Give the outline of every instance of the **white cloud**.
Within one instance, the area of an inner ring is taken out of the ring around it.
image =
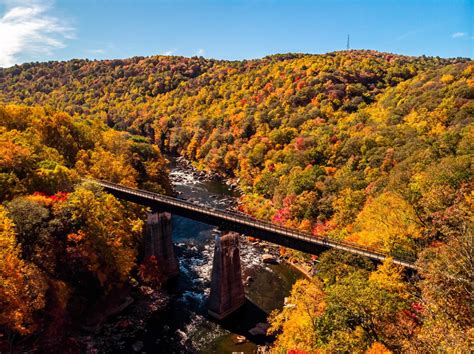
[[[452,34],[451,37],[454,38],[458,38],[463,37],[467,35],[465,32],[456,32]]]
[[[202,48],[200,48],[196,53],[197,56],[201,56],[205,54],[205,50]]]
[[[9,0],[7,1],[1,1],[5,6],[6,10],[0,18],[0,67],[6,67],[11,66],[18,62],[20,55],[29,54],[51,54],[53,50],[65,47],[64,40],[73,38],[74,29],[63,21],[49,14],[51,7],[51,2],[43,0]]]
[[[167,51],[162,54],[163,55],[167,56],[174,55],[176,53],[177,49],[175,48],[172,49]]]

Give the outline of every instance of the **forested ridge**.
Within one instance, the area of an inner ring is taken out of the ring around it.
[[[272,315],[272,329],[278,336],[276,350],[381,351],[385,350],[468,351],[472,334],[472,228],[474,104],[474,63],[467,59],[446,59],[427,57],[410,57],[371,51],[346,51],[319,55],[287,54],[246,61],[226,61],[162,56],[102,61],[74,60],[66,62],[31,63],[0,70],[0,102],[52,107],[44,109],[66,111],[79,123],[86,119],[124,131],[126,142],[148,138],[161,149],[179,153],[193,162],[197,168],[237,180],[243,191],[242,210],[255,216],[331,238],[344,239],[379,248],[388,253],[417,257],[421,269],[418,281],[407,282],[400,270],[388,262],[377,269],[365,261],[331,252],[321,257],[320,268],[314,280],[297,283],[289,300],[297,304]],[[73,163],[75,172],[100,176],[101,165],[109,160],[97,146],[91,151],[70,147],[72,142],[62,141],[66,168]],[[2,176],[0,190],[11,194],[13,186],[33,193],[35,184],[10,171],[21,162],[14,160]],[[118,172],[114,182],[139,183],[144,169],[138,167],[137,178],[130,182]],[[17,128],[7,126],[6,134]]]

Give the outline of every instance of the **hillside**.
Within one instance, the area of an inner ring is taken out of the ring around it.
[[[363,227],[365,211],[383,202],[391,210],[395,205],[406,211],[405,219],[416,214],[422,220],[432,217],[423,213],[415,192],[407,189],[413,179],[440,162],[468,171],[473,103],[472,64],[465,60],[402,56],[371,51],[350,51],[316,55],[277,55],[251,61],[229,62],[199,58],[155,57],[107,61],[78,60],[17,66],[0,71],[2,87],[0,99],[6,102],[50,105],[56,108],[101,119],[110,125],[152,138],[161,148],[178,152],[196,163],[196,167],[231,177],[236,176],[245,192],[246,211],[257,216],[339,238],[349,238],[393,252],[416,253],[419,241],[424,245],[433,233],[410,224],[408,235],[394,244],[391,232],[375,237]],[[457,191],[468,176],[460,176],[452,187]]]
[[[276,80],[275,87],[296,88],[296,82],[287,82],[285,80],[316,79],[323,83],[332,79],[334,85],[350,81],[367,86],[378,85],[378,89],[395,84],[414,75],[421,69],[443,65],[457,60],[407,57],[366,51],[353,51],[348,54],[343,52],[320,55],[291,54],[270,56],[262,59],[237,62],[221,61],[194,57],[192,58],[159,56],[149,57],[135,57],[130,59],[97,61],[83,60],[73,60],[65,62],[30,63],[4,69],[0,68],[0,100],[6,102],[19,102],[27,104],[46,104],[70,114],[81,113],[102,117],[110,125],[116,124],[122,128],[127,128],[137,118],[143,119],[156,114],[156,108],[149,107],[156,103],[160,103],[164,93],[174,91],[181,92],[185,89],[196,93],[203,87],[209,87],[234,83],[236,87],[224,86],[226,90],[240,90],[246,78],[253,88],[243,87],[250,99],[255,90],[261,90],[266,83]],[[337,87],[327,87],[327,91],[336,91],[332,94],[340,95]],[[306,106],[308,102],[300,101],[295,97],[295,105]],[[253,85],[257,74],[264,83]],[[273,69],[274,74],[281,70],[281,74],[269,75]],[[350,92],[349,96],[355,96],[357,92]],[[339,73],[342,66],[348,66]],[[330,77],[335,72],[335,78]],[[183,87],[186,82],[189,86]]]
[[[81,183],[80,177],[85,176],[110,180],[130,186],[147,188],[163,193],[170,190],[166,162],[158,149],[143,138],[110,129],[102,122],[84,117],[71,117],[66,113],[39,107],[32,108],[14,105],[0,105],[0,331],[0,351],[6,351],[11,340],[18,334],[24,336],[30,349],[40,347],[49,352],[62,343],[69,330],[101,299],[128,284],[131,273],[135,268],[140,244],[144,212],[139,208],[127,208],[115,198],[89,183]],[[35,345],[27,341],[40,333],[40,338],[34,337]]]
[[[371,350],[446,351],[467,350],[473,315],[468,304],[472,295],[472,242],[472,224],[474,113],[474,63],[468,60],[413,57],[370,51],[346,51],[319,55],[290,54],[270,56],[259,60],[227,61],[162,56],[108,61],[75,60],[67,62],[33,63],[0,70],[0,102],[48,106],[71,113],[78,124],[86,118],[129,133],[104,133],[105,150],[121,149],[117,140],[130,142],[129,151],[150,149],[143,139],[147,137],[163,151],[177,152],[192,161],[196,167],[237,181],[243,191],[242,210],[257,217],[332,238],[349,240],[376,247],[393,254],[417,256],[422,280],[414,286],[404,280],[401,270],[388,263],[375,270],[371,264],[332,252],[323,255],[318,276],[312,281],[296,283],[290,300],[309,306],[309,318],[297,308],[286,308],[272,315],[272,332],[279,334],[276,346],[280,351],[289,349],[339,351]],[[162,173],[155,176],[149,171],[163,171],[163,166],[135,168],[133,181],[126,178],[131,174],[118,169],[117,174],[109,174],[107,153],[88,142],[88,153],[73,144],[82,139],[80,135],[58,133],[64,141],[56,149],[64,154],[61,164],[78,172],[127,184],[159,189],[166,177]],[[8,169],[0,183],[5,196],[29,174],[14,172],[13,183]],[[6,149],[12,169],[22,165],[21,150]],[[8,123],[4,134],[16,134],[17,124],[21,124],[21,113]],[[27,180],[21,188],[35,190]],[[295,259],[305,260],[305,256],[294,254]],[[12,114],[3,113],[2,121]],[[124,161],[133,160],[133,152]]]

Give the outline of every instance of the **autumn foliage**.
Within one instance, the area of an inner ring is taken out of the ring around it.
[[[45,108],[0,104],[0,245],[0,352],[9,346],[3,341],[12,341],[18,334],[30,340],[40,333],[46,333],[39,342],[46,351],[61,343],[71,323],[99,299],[128,283],[136,264],[142,229],[143,212],[138,208],[126,208],[116,199],[91,183],[81,183],[80,176],[107,179],[133,186],[140,186],[162,192],[169,190],[166,162],[156,146],[149,144],[146,139],[111,130],[100,121],[84,119]],[[78,309],[77,303],[87,304]],[[109,164],[103,169],[104,160]]]
[[[308,352],[469,352],[472,330],[472,227],[474,112],[474,65],[471,60],[404,56],[372,51],[345,51],[318,55],[286,54],[245,61],[226,61],[160,56],[100,61],[74,60],[65,62],[33,63],[0,70],[1,102],[26,104],[33,107],[0,106],[0,199],[6,202],[7,217],[16,225],[13,237],[11,228],[3,233],[19,240],[10,246],[13,261],[21,265],[16,287],[26,287],[24,273],[38,271],[35,264],[54,273],[59,255],[48,252],[50,243],[63,245],[63,252],[76,267],[67,274],[77,280],[93,279],[98,289],[106,292],[110,283],[123,281],[133,265],[123,260],[134,256],[134,234],[138,219],[119,210],[119,203],[88,186],[74,189],[80,175],[161,191],[166,190],[166,169],[159,150],[173,151],[190,159],[196,167],[234,179],[243,191],[240,210],[253,216],[329,238],[355,242],[382,250],[394,256],[417,258],[422,279],[411,285],[390,261],[376,269],[364,260],[330,252],[319,257],[317,280],[296,283],[288,306],[272,316],[272,332],[278,335],[276,345],[279,351]],[[19,321],[1,322],[13,330],[24,331],[31,327],[32,315],[16,304],[4,308],[19,309]],[[105,216],[104,204],[114,212],[104,220],[117,223],[122,231],[107,228],[94,214]],[[153,261],[141,267],[140,274],[147,280]],[[26,210],[32,210],[28,223],[22,224]],[[38,300],[31,308],[40,310],[44,304]],[[130,229],[123,220],[128,218],[136,223]],[[40,295],[44,286],[34,283]],[[58,191],[71,193],[61,198]]]

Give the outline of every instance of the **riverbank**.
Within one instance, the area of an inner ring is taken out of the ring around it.
[[[136,286],[130,289],[126,296],[120,296],[121,303],[117,305],[102,303],[103,308],[93,326],[81,326],[81,329],[76,338],[81,345],[81,351],[92,352],[140,352],[143,347],[143,343],[139,338],[142,332],[146,330],[146,324],[155,314],[163,310],[169,304],[169,296],[164,289],[155,289],[146,285],[136,283]]]
[[[309,270],[297,264],[286,259],[283,260],[286,262],[286,263],[294,268],[302,274],[309,280],[313,278],[313,267]]]

